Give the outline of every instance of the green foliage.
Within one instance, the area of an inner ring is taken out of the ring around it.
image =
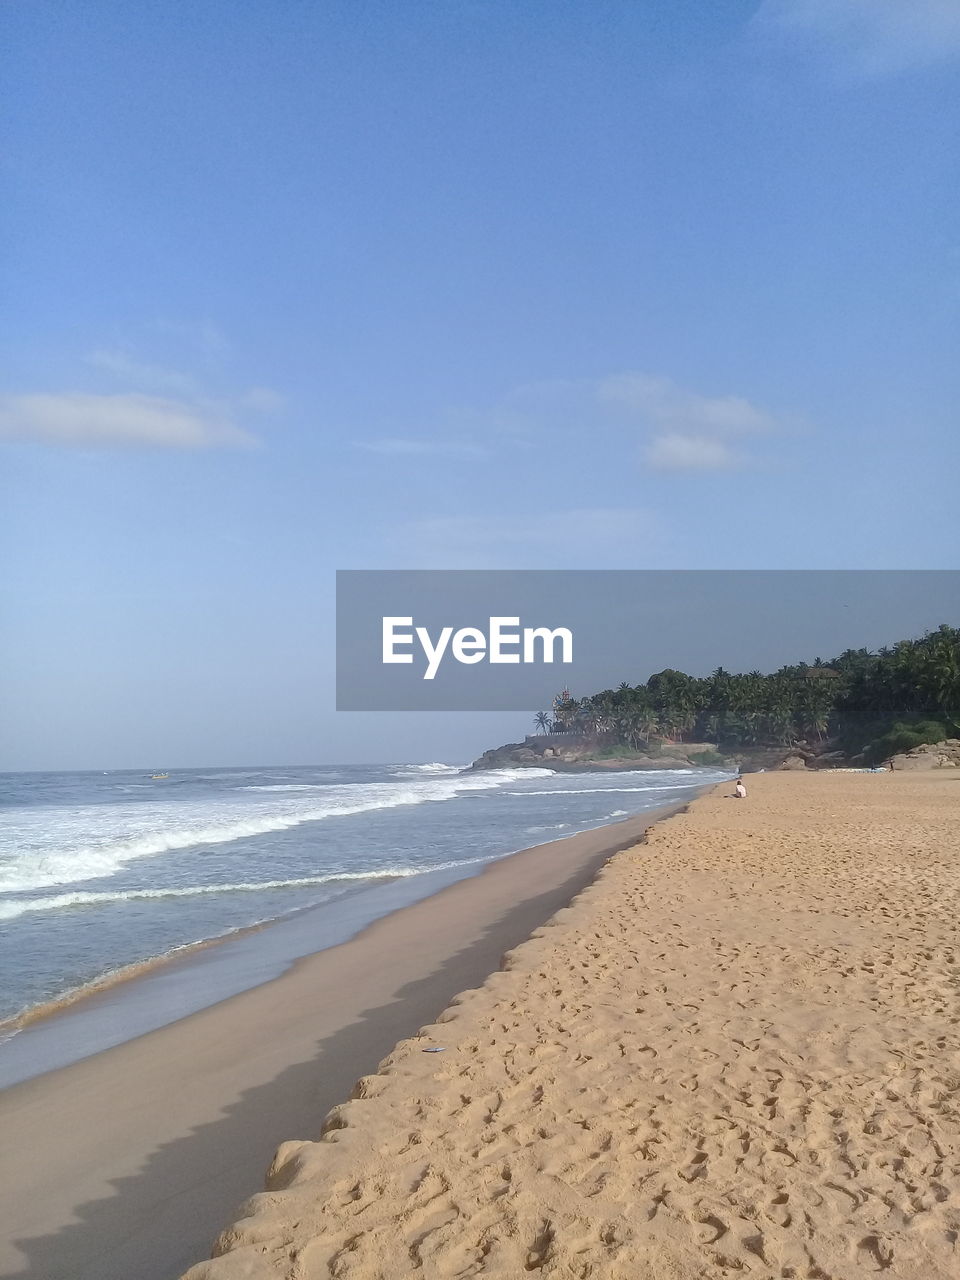
[[[946,726],[960,721],[960,630],[943,624],[937,630],[877,652],[848,649],[833,660],[784,666],[774,673],[733,673],[719,668],[703,679],[669,668],[650,676],[645,684],[619,686],[578,700],[567,696],[558,705],[561,727],[593,736],[616,756],[628,748],[643,754],[655,754],[661,739],[673,740],[714,741],[727,753],[750,747],[775,747],[834,738],[850,753],[858,753],[871,741],[871,751],[898,751],[919,732],[948,736]],[[891,724],[908,737],[892,736]],[[911,743],[939,740],[928,736]]]
[[[869,763],[877,764],[895,754],[907,752],[918,746],[940,742],[952,735],[947,725],[939,722],[926,720],[908,724],[901,722],[895,723],[888,731],[871,742],[864,753]]]
[[[689,754],[688,758],[692,764],[698,767],[721,767],[727,763],[726,758],[717,751],[708,750],[698,752]]]

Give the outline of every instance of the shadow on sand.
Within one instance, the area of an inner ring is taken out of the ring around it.
[[[37,1280],[173,1280],[194,1263],[208,1257],[215,1235],[237,1217],[241,1202],[262,1189],[265,1173],[281,1140],[318,1138],[323,1117],[335,1104],[346,1100],[359,1076],[372,1073],[398,1040],[415,1034],[419,1027],[432,1022],[457,992],[480,985],[487,975],[499,967],[502,954],[523,941],[590,882],[611,853],[609,849],[584,865],[562,885],[517,905],[494,922],[477,941],[451,956],[436,971],[399,989],[389,1004],[365,1010],[357,1021],[318,1043],[316,1057],[288,1068],[268,1083],[248,1090],[216,1120],[154,1150],[137,1176],[113,1179],[114,1195],[76,1207],[77,1222],[48,1235],[15,1241],[28,1260],[28,1270],[11,1273]]]

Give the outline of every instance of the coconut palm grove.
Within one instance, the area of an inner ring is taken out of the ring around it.
[[[653,750],[665,740],[715,743],[719,751],[807,743],[819,750],[832,747],[871,764],[911,748],[957,735],[960,718],[960,630],[944,624],[931,633],[872,652],[865,648],[848,649],[832,659],[784,666],[772,673],[733,673],[720,667],[703,679],[669,668],[650,676],[645,684],[619,686],[577,699],[565,691],[555,700],[552,718],[542,711],[534,719],[539,732],[591,734],[610,749]]]

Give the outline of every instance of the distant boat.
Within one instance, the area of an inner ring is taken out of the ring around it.
[[[169,773],[163,772],[165,773],[158,773],[150,775],[152,779],[157,780],[167,779],[169,777]]]

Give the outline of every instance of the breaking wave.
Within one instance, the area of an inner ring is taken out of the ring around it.
[[[11,919],[27,913],[133,901],[187,898],[211,894],[248,893],[307,888],[342,882],[389,880],[419,876],[432,871],[454,869],[486,863],[494,858],[479,858],[443,862],[424,867],[388,866],[361,872],[334,871],[321,875],[272,881],[131,890],[116,893],[79,891],[40,898],[24,898],[0,903],[0,919]]]
[[[447,801],[466,792],[494,789],[527,776],[551,777],[550,770],[507,769],[462,776],[456,766],[441,766],[452,775],[345,786],[298,784],[298,796],[264,796],[262,801],[195,801],[179,804],[147,803],[118,807],[115,813],[105,806],[82,806],[66,812],[60,819],[60,830],[49,831],[55,810],[23,812],[7,833],[6,842],[17,851],[10,860],[0,861],[0,892],[21,892],[111,876],[135,860],[187,848],[227,843],[328,819],[399,807]],[[270,790],[287,789],[293,784],[271,784]]]
[[[406,774],[447,775],[456,775],[462,771],[462,766],[446,764],[439,762],[431,762],[422,764],[406,764],[399,767],[398,771]]]

